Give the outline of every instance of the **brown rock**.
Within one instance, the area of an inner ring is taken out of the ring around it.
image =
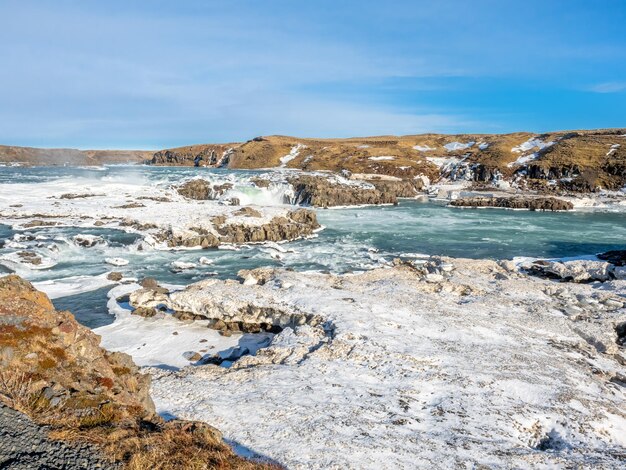
[[[201,179],[194,179],[186,182],[177,188],[178,193],[185,197],[189,199],[200,200],[206,200],[211,199],[212,189],[211,185],[208,181]]]
[[[261,212],[250,207],[243,207],[241,208],[233,214],[237,216],[254,217],[258,218],[262,217],[262,216]]]
[[[306,205],[317,207],[330,207],[335,206],[393,204],[397,204],[397,196],[391,192],[383,192],[375,188],[368,188],[356,185],[340,184],[331,182],[326,177],[307,175],[303,175],[289,179],[296,193],[296,203]]]
[[[563,211],[573,209],[573,203],[552,197],[470,197],[468,198],[460,198],[452,201],[449,205],[459,207],[495,207],[517,209],[527,209],[533,211],[537,210],[546,211]]]
[[[123,276],[124,275],[120,272],[111,272],[107,275],[107,279],[116,282],[122,280]]]
[[[157,309],[150,307],[138,307],[132,311],[132,314],[148,318],[154,317],[158,312]]]

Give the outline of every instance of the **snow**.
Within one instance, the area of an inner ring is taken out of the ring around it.
[[[463,159],[456,157],[427,157],[425,159],[441,168],[447,167],[451,165],[455,165],[461,162]]]
[[[129,264],[129,261],[123,258],[105,258],[105,262],[108,264],[115,266],[124,266]]]
[[[479,149],[482,150],[486,150],[490,145],[489,143],[482,142],[478,144]]]
[[[108,273],[95,276],[74,276],[53,280],[42,281],[33,283],[35,288],[42,291],[47,294],[50,299],[55,299],[67,296],[75,295],[96,290],[116,283],[106,278]]]
[[[332,339],[319,327],[304,325],[278,333],[270,347],[259,351],[256,357],[243,357],[229,369],[212,366],[187,368],[177,373],[153,369],[153,398],[160,413],[209,422],[223,432],[225,437],[291,468],[413,468],[492,467],[505,468],[599,466],[609,468],[621,465],[615,456],[622,453],[626,398],[622,389],[606,379],[622,367],[612,356],[616,350],[612,325],[625,311],[606,308],[602,302],[626,291],[625,281],[613,281],[602,290],[586,284],[559,284],[510,272],[491,261],[444,260],[454,268],[449,279],[421,277],[406,268],[380,269],[357,275],[335,276],[279,270],[263,285],[205,280],[176,297],[181,305],[195,312],[209,301],[223,308],[225,313],[246,303],[322,317],[335,331]],[[548,435],[567,445],[546,452],[534,449]],[[573,305],[591,320],[580,322],[562,312]],[[145,364],[148,359],[142,351],[134,352],[127,336],[125,350]],[[589,344],[589,338],[614,352],[605,355]],[[164,338],[171,334],[168,327],[153,334]],[[99,328],[106,342],[117,336]],[[595,300],[594,305],[578,303],[578,298]],[[145,342],[144,335],[137,336],[136,345]]]
[[[292,147],[289,154],[285,156],[280,158],[281,163],[280,167],[286,167],[287,164],[294,159],[299,155],[301,150],[307,147],[302,144],[296,144],[296,145]]]
[[[426,145],[416,145],[412,147],[414,149],[422,152],[433,151],[436,149]]]
[[[467,149],[471,147],[476,143],[472,141],[466,143],[456,142],[452,142],[444,145],[444,148],[448,151],[456,151],[463,150]]]
[[[192,364],[183,354],[190,352],[198,352],[202,355],[209,353],[219,353],[226,358],[232,349],[238,346],[244,346],[255,352],[260,344],[264,344],[271,335],[267,334],[252,335],[234,334],[230,337],[222,336],[215,330],[209,329],[206,321],[182,322],[168,315],[146,318],[130,314],[129,310],[118,303],[116,299],[139,288],[137,284],[119,286],[109,291],[108,310],[116,317],[113,323],[93,330],[102,337],[101,346],[111,351],[118,351],[130,354],[138,365],[172,368],[181,368]]]
[[[506,165],[510,168],[516,166],[520,166],[525,165],[535,160],[540,156],[537,152],[525,155],[518,157],[515,161],[508,164]]]
[[[393,156],[377,156],[373,157],[369,157],[369,160],[378,161],[388,161],[395,160],[395,157]]]
[[[196,268],[197,266],[196,264],[191,262],[176,261],[171,263],[171,270],[175,272],[180,272]]]
[[[511,151],[517,153],[526,152],[536,148],[540,150],[554,145],[555,141],[545,142],[538,137],[534,137],[521,144],[512,148]]]
[[[620,144],[613,144],[610,149],[607,153],[606,155],[607,157],[611,155],[617,151],[620,147]]]

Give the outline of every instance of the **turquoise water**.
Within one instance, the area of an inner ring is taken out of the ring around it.
[[[281,246],[293,251],[281,255],[282,259],[274,259],[276,252],[261,245],[245,246],[238,251],[222,250],[165,251],[137,250],[141,237],[117,230],[43,227],[20,234],[39,236],[39,240],[22,240],[21,243],[36,251],[43,245],[56,244],[55,265],[45,270],[27,270],[19,273],[35,281],[64,278],[79,275],[98,275],[112,270],[136,277],[153,276],[163,283],[186,284],[211,276],[222,278],[234,278],[238,270],[270,265],[290,267],[297,270],[316,270],[336,272],[347,272],[373,268],[396,257],[420,254],[475,258],[508,259],[519,256],[546,257],[565,257],[595,254],[606,250],[626,247],[626,214],[613,212],[584,212],[550,213],[488,209],[449,208],[437,203],[402,200],[398,206],[318,210],[318,219],[325,227],[316,238],[296,241]],[[157,167],[119,166],[97,170],[70,168],[0,168],[0,191],[10,191],[11,184],[22,183],[34,184],[64,178],[111,180],[136,178],[138,184],[170,184],[198,174],[217,179],[243,181],[260,172]],[[56,301],[57,306],[87,315],[85,321],[92,325],[99,319],[87,318],[90,308],[106,315],[106,289]],[[88,233],[102,236],[108,243],[87,249],[77,247],[69,241],[72,235]],[[214,263],[179,273],[171,272],[172,261],[197,262],[202,255]],[[130,261],[127,266],[117,267],[104,264],[104,258],[122,257]],[[11,240],[16,233],[5,225],[0,225],[0,240]],[[6,246],[0,249],[0,256],[20,250]],[[8,268],[0,266],[0,272],[9,272]]]

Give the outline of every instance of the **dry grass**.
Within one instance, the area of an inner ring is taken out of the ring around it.
[[[219,439],[208,436],[204,432],[202,438],[192,433],[182,433],[178,430],[166,430],[159,433],[154,433],[150,435],[126,440],[118,451],[126,452],[132,454],[125,467],[131,470],[142,470],[146,469],[163,470],[238,469],[245,470],[260,469],[275,470],[281,468],[276,465],[251,462],[237,456]]]
[[[9,407],[24,413],[30,416],[37,415],[48,415],[53,411],[49,401],[45,398],[41,390],[36,390],[33,386],[34,382],[33,377],[24,372],[4,370],[0,370],[0,400]]]

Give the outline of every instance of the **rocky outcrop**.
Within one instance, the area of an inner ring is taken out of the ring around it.
[[[200,159],[201,166],[208,166],[217,167],[227,165],[232,151],[229,145],[198,145],[162,150],[154,153],[149,163],[156,165],[193,166],[196,159]]]
[[[293,186],[297,204],[326,208],[336,206],[363,205],[397,204],[397,195],[392,191],[382,191],[370,184],[345,184],[331,180],[322,176],[304,175],[288,179],[289,183]]]
[[[0,279],[0,373],[22,376],[28,379],[28,395],[52,408],[62,407],[64,412],[80,422],[93,418],[92,413],[109,403],[115,403],[115,415],[120,419],[132,417],[147,418],[154,413],[154,407],[149,396],[149,376],[140,374],[129,356],[119,353],[110,353],[99,347],[99,337],[77,323],[69,312],[56,311],[47,297],[33,288],[31,284],[14,275]],[[1,392],[10,404],[20,399],[9,389]]]
[[[371,179],[367,181],[371,184],[384,195],[392,195],[398,198],[415,198],[424,187],[422,179],[398,180],[385,180]]]
[[[621,271],[616,271],[615,266],[609,263],[600,261],[582,260],[567,261],[563,262],[558,261],[536,260],[523,268],[529,274],[540,277],[568,282],[582,283],[598,281],[603,282],[618,278],[624,278]]]
[[[178,193],[189,199],[200,200],[209,200],[217,198],[233,187],[229,182],[221,185],[211,185],[211,183],[203,179],[193,179],[186,182],[177,188]]]
[[[154,290],[144,288],[130,293],[129,304],[142,313],[154,309],[166,309],[174,312],[174,316],[182,320],[209,320],[209,327],[217,330],[256,333],[263,331],[278,332],[285,328],[306,325],[313,327],[321,326],[324,321],[320,316],[282,306],[268,297],[259,298],[242,295],[250,292],[250,286],[263,285],[274,278],[276,271],[266,268],[252,270],[243,270],[238,273],[243,283],[210,279],[193,284],[183,290],[169,293],[160,293]],[[287,289],[291,287],[276,280],[276,288]]]
[[[285,216],[274,216],[269,222],[261,224],[253,224],[235,223],[224,220],[215,220],[214,231],[196,227],[184,232],[164,231],[159,236],[159,240],[164,242],[171,247],[183,246],[188,247],[214,248],[224,243],[240,244],[245,243],[256,243],[260,242],[293,240],[303,237],[312,235],[320,226],[317,220],[315,212],[305,209],[290,210]],[[239,214],[251,219],[259,219],[259,213],[248,211],[244,214]]]
[[[149,392],[150,377],[140,373],[130,356],[117,352],[108,352],[99,346],[100,338],[88,329],[78,324],[70,312],[56,311],[46,295],[34,289],[32,285],[15,275],[0,278],[0,404],[0,467],[13,469],[40,468],[60,469],[79,468],[137,468],[166,469],[212,468],[238,469],[278,468],[272,465],[253,463],[235,455],[231,448],[224,443],[219,432],[207,424],[177,420],[165,422],[156,414]]]
[[[573,205],[571,202],[551,197],[475,197],[459,198],[450,202],[450,206],[461,207],[495,207],[513,209],[527,209],[533,211],[541,210],[542,211],[564,211],[573,209]]]

